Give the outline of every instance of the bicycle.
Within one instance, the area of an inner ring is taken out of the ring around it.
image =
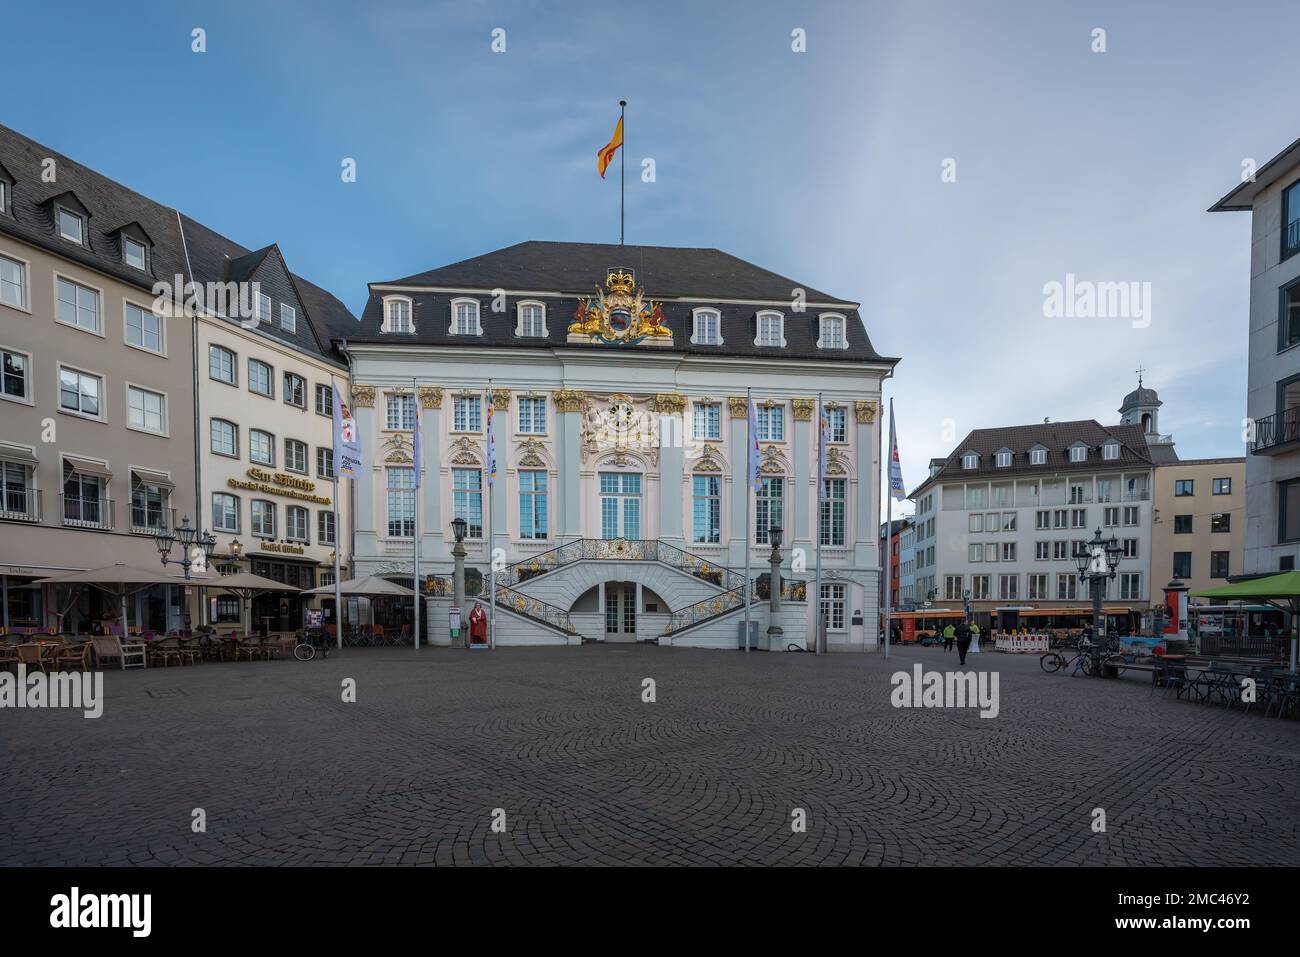
[[[306,636],[303,641],[296,645],[293,651],[294,657],[300,661],[309,661],[314,659],[317,653],[317,647],[315,641],[315,636]],[[329,641],[322,641],[320,648],[323,659],[329,659]]]

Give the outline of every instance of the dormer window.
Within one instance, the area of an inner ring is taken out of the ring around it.
[[[280,308],[279,324],[282,331],[292,333],[296,333],[296,309],[282,302]]]
[[[8,207],[8,191],[7,193],[8,184],[4,181],[0,179],[0,213],[4,213]]]
[[[818,349],[843,349],[847,348],[845,317],[839,314],[824,314],[819,317],[819,336],[817,344]]]
[[[757,325],[755,345],[770,347],[783,347],[787,345],[784,335],[784,317],[782,313],[773,311],[766,311],[757,313]]]
[[[516,335],[520,337],[533,338],[543,338],[547,336],[545,307],[543,303],[534,301],[524,301],[517,304],[517,314]]]
[[[1086,462],[1088,449],[1086,445],[1078,444],[1070,448],[1069,453],[1069,460],[1073,463],[1077,463]]]
[[[1113,461],[1119,459],[1119,444],[1116,442],[1108,442],[1102,445],[1102,456],[1104,460]]]
[[[145,244],[127,236],[122,236],[123,261],[129,266],[143,271],[147,269],[146,258],[147,253]]]
[[[451,304],[452,314],[452,323],[450,331],[452,335],[470,336],[481,335],[481,326],[478,301],[473,299],[454,299]]]
[[[998,468],[1004,468],[1012,466],[1013,453],[1007,449],[1002,449],[997,451],[995,459],[995,463]]]
[[[84,245],[84,239],[85,225],[83,217],[67,208],[61,206],[56,208],[56,224],[60,236],[69,241]]]
[[[384,299],[384,319],[382,331],[392,333],[408,334],[413,332],[412,309],[412,301],[405,298]]]
[[[721,345],[723,341],[721,332],[720,313],[714,309],[701,308],[693,310],[693,333],[691,342],[695,344],[714,345]]]
[[[979,458],[978,454],[972,452],[968,452],[963,454],[961,461],[963,470],[972,470],[978,468]]]
[[[259,292],[258,297],[257,314],[258,324],[264,323],[269,324],[271,321],[272,299],[267,295]]]

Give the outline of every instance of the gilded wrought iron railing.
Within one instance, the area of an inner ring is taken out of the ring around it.
[[[534,619],[573,635],[578,634],[568,612],[558,607],[524,594],[498,582],[496,589],[496,602],[517,614]],[[446,576],[429,575],[424,578],[424,593],[428,595],[449,596],[455,592],[452,579]],[[468,579],[466,583],[466,597],[488,600],[490,592],[487,580]]]
[[[671,614],[664,630],[664,635],[670,635],[713,619],[744,606],[744,585],[702,600]],[[783,580],[781,590],[782,601],[806,602],[807,584],[801,580]],[[750,600],[751,606],[768,602],[767,588],[755,587]]]
[[[626,539],[579,539],[558,546],[510,565],[498,572],[497,579],[502,585],[513,586],[577,561],[588,560],[623,561],[658,561],[726,590],[744,586],[744,576],[720,564],[672,545],[656,540]]]

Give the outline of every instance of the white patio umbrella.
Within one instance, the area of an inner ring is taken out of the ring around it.
[[[187,585],[187,579],[157,570],[140,568],[123,563],[117,564],[40,579],[35,584],[64,584],[68,585],[85,584],[116,596],[119,600],[123,640],[128,636],[127,597],[156,584]],[[207,579],[189,579],[188,584],[203,584]]]
[[[297,587],[247,572],[243,572],[209,580],[204,583],[209,590],[230,592],[241,598],[241,618],[246,634],[251,633],[251,621],[248,616],[250,599],[266,593],[273,592],[299,592]]]
[[[340,597],[413,597],[417,593],[412,589],[375,576],[366,576],[342,582],[339,586]],[[304,591],[304,595],[335,595],[335,586],[331,584]],[[339,626],[338,634],[342,640],[344,622],[343,609],[336,609]]]

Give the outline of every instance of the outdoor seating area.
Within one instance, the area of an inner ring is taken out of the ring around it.
[[[1167,697],[1172,693],[1177,699],[1241,710],[1246,713],[1259,713],[1271,717],[1299,717],[1300,713],[1297,698],[1300,687],[1300,676],[1284,667],[1262,665],[1258,666],[1220,661],[1197,663],[1158,657],[1152,663],[1151,694],[1159,690]],[[1253,695],[1245,692],[1251,685],[1253,681]]]
[[[95,636],[49,633],[0,634],[0,668],[15,670],[20,665],[47,673],[64,670],[93,670],[191,666],[206,662],[266,661],[290,658],[296,644],[302,641],[302,633],[274,633],[264,636],[234,632],[219,634],[211,630],[130,636],[124,641],[116,635]]]

